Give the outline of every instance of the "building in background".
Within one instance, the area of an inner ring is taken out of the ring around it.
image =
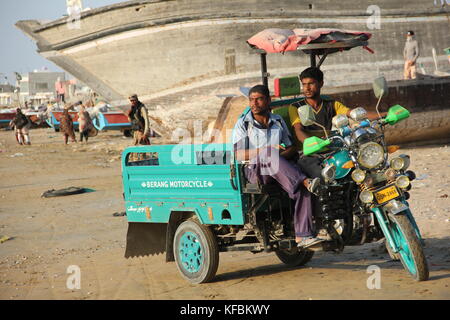
[[[20,107],[21,106],[25,108],[31,107],[36,108],[49,102],[52,103],[57,103],[61,106],[66,103],[73,103],[77,101],[81,101],[86,102],[93,99],[96,95],[88,86],[76,79],[71,79],[67,80],[67,75],[63,72],[35,71],[19,76],[17,80],[18,90],[15,94],[19,96]]]
[[[0,84],[0,106],[12,106],[14,101],[16,100],[17,92],[17,90],[15,93],[16,87],[10,84]]]
[[[56,99],[56,95],[55,84],[58,80],[65,81],[65,73],[63,72],[33,71],[35,72],[30,72],[26,75],[22,76],[22,78],[19,82],[19,89],[20,93],[19,96],[20,104],[23,106],[28,105],[33,106],[37,106],[48,102]]]
[[[9,123],[16,115],[16,108],[19,106],[35,125],[40,126],[48,116],[47,109],[50,104],[55,111],[62,110],[65,104],[72,104],[81,100],[86,106],[91,107],[104,100],[100,97],[87,86],[76,79],[71,79],[67,80],[65,72],[52,72],[43,70],[21,74],[15,71],[16,81],[15,86],[8,83],[0,84],[0,127],[7,127]]]

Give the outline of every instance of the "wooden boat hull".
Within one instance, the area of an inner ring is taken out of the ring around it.
[[[131,125],[129,121],[127,116],[122,112],[107,112],[103,113],[99,113],[93,120],[93,124],[99,131],[106,130],[120,130],[122,131],[131,129]]]
[[[13,120],[16,114],[16,112],[3,112],[5,113],[0,113],[0,127],[7,127],[9,124],[11,120]]]

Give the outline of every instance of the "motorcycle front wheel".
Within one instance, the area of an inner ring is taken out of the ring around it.
[[[404,267],[416,281],[424,281],[429,279],[429,273],[428,266],[421,242],[418,238],[416,233],[410,221],[406,215],[400,214],[395,215],[393,214],[389,214],[390,226],[392,236],[395,243],[399,249],[398,255]]]

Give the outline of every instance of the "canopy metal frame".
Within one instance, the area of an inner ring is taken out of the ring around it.
[[[353,40],[350,41],[343,41],[331,43],[312,43],[298,46],[297,50],[302,51],[310,56],[310,66],[320,68],[323,63],[330,53],[331,54],[341,51],[345,49],[349,49],[360,46],[367,46],[369,41]],[[268,79],[270,75],[267,69],[267,51],[260,49],[253,49],[253,52],[260,54],[261,71],[262,83],[268,87]],[[317,62],[317,57],[319,59]]]

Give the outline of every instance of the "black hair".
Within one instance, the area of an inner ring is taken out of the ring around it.
[[[414,31],[410,30],[406,33],[409,35],[414,35]]]
[[[256,85],[250,89],[249,92],[249,97],[252,93],[256,92],[259,93],[263,95],[267,98],[270,98],[270,93],[268,87],[265,85]]]
[[[299,74],[300,80],[302,80],[305,78],[311,78],[317,80],[318,82],[322,82],[323,80],[323,73],[319,68],[315,67],[309,67],[301,72],[300,76]]]

